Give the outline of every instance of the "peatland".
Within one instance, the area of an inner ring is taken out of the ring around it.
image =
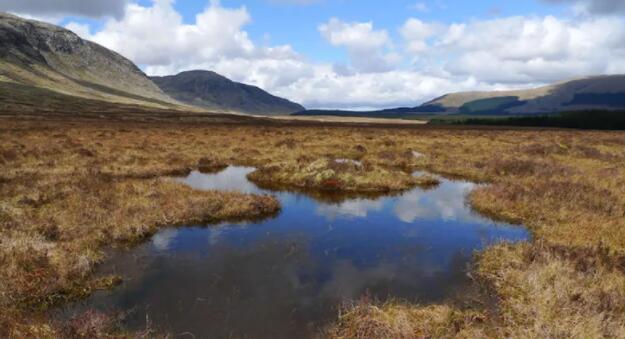
[[[124,277],[94,277],[93,269],[106,258],[107,250],[122,250],[154,234],[160,227],[269,217],[280,211],[279,203],[274,197],[210,191],[195,191],[170,179],[195,169],[210,171],[232,164],[257,167],[249,178],[261,185],[278,185],[289,189],[363,193],[391,193],[436,184],[435,177],[410,175],[417,170],[485,183],[471,193],[468,201],[476,210],[491,217],[524,225],[533,233],[531,242],[491,246],[478,254],[470,272],[480,293],[437,305],[417,305],[400,300],[380,303],[365,297],[344,307],[336,322],[319,335],[336,338],[507,337],[575,337],[580,338],[625,337],[625,134],[619,132],[540,129],[518,129],[455,127],[349,126],[314,124],[249,123],[121,122],[93,119],[68,121],[61,119],[0,119],[0,335],[4,337],[118,337],[159,336],[147,328],[145,333],[126,333],[113,315],[89,311],[65,323],[48,317],[48,309],[118,284]]]

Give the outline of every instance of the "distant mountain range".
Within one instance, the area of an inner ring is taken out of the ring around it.
[[[153,82],[171,97],[181,102],[210,110],[223,111],[230,111],[262,115],[284,115],[304,110],[303,106],[285,99],[272,95],[257,87],[232,81],[225,77],[211,71],[203,71],[199,70],[183,72],[174,76],[152,77]]]
[[[446,95],[428,102],[424,106],[435,106],[443,108],[447,113],[482,114],[546,114],[567,111],[574,111],[594,109],[607,110],[625,110],[625,75],[610,75],[608,76],[596,76],[572,80],[533,89],[506,91],[476,92],[464,92]]]
[[[60,99],[64,96],[76,106],[79,99],[85,100],[89,107],[94,107],[98,101],[123,105],[133,105],[142,107],[184,111],[202,111],[248,113],[262,115],[284,115],[303,110],[302,106],[272,95],[257,87],[234,82],[213,72],[205,71],[185,72],[174,76],[149,78],[134,63],[120,55],[95,43],[83,39],[74,33],[61,27],[0,12],[0,108],[15,110],[21,106],[28,111],[34,111],[37,105],[46,112],[46,104],[56,109],[62,106]],[[44,94],[49,100],[35,100]]]
[[[0,12],[0,110],[19,111],[20,107],[29,112],[46,111],[46,105],[55,110],[62,108],[64,102],[71,100],[73,107],[80,107],[79,100],[89,100],[89,107],[96,108],[99,101],[132,107],[201,112],[233,112],[260,115],[329,115],[363,117],[404,118],[451,114],[480,115],[514,115],[547,114],[565,111],[594,110],[625,110],[625,75],[596,76],[568,81],[533,89],[509,91],[471,92],[448,94],[416,107],[407,107],[365,112],[337,110],[306,110],[300,105],[272,95],[257,87],[234,82],[216,73],[208,71],[190,71],[171,76],[149,78],[130,60],[93,42],[87,41],[64,28]]]
[[[420,106],[409,108],[399,108],[364,112],[337,110],[311,110],[295,113],[295,115],[327,115],[369,117],[407,118],[429,115],[455,114],[478,115],[508,115],[551,114],[566,111],[595,110],[625,110],[625,75],[608,75],[590,77],[563,82],[533,89],[505,91],[463,92],[444,95]]]

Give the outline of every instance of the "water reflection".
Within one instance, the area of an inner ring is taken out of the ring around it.
[[[152,241],[153,245],[156,249],[160,251],[164,251],[169,250],[169,245],[178,234],[178,230],[174,229],[167,229],[160,232],[153,236]]]
[[[426,192],[417,190],[411,191],[403,195],[398,200],[394,208],[394,211],[399,220],[408,223],[414,222],[417,219],[438,219],[446,221],[477,222],[488,222],[487,220],[479,216],[470,209],[466,204],[466,198],[473,188],[475,188],[475,184],[466,182],[454,182],[446,180],[442,180],[441,184],[435,188]]]
[[[262,193],[262,190],[252,183],[247,180],[246,175],[256,170],[251,167],[239,167],[231,166],[226,169],[218,173],[212,174],[204,174],[198,171],[192,171],[187,177],[176,179],[196,189],[205,190],[236,191],[247,193]]]
[[[350,200],[334,204],[322,203],[318,203],[317,213],[323,216],[328,220],[334,220],[343,217],[348,217],[366,218],[370,212],[379,211],[383,208],[384,204],[383,200],[354,199],[356,200]]]
[[[132,250],[119,253],[99,269],[103,273],[122,274],[127,280],[121,288],[96,295],[64,312],[70,314],[89,307],[104,309],[134,309],[127,320],[129,328],[144,329],[146,316],[173,334],[190,333],[197,337],[215,337],[294,338],[311,337],[323,326],[337,317],[337,306],[341,301],[357,298],[366,293],[381,299],[391,297],[421,302],[438,301],[470,285],[465,270],[473,252],[489,243],[503,239],[513,241],[527,239],[527,233],[522,228],[493,222],[473,214],[463,201],[474,184],[443,180],[440,186],[430,191],[414,190],[398,196],[375,199],[359,198],[333,203],[296,193],[275,192],[283,207],[282,213],[274,219],[255,223],[169,229],[156,234],[152,240]],[[247,181],[244,177],[253,169],[231,167],[220,173],[208,175],[193,173],[182,181],[198,189],[240,190],[246,192],[265,192]]]

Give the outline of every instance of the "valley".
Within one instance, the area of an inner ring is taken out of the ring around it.
[[[306,107],[294,101],[326,107],[368,107],[361,98],[390,74],[396,80],[386,97],[403,98],[415,88],[434,94],[434,84],[457,84],[425,74],[401,77],[382,66],[398,57],[383,30],[369,43],[390,49],[388,56],[353,47],[346,39],[371,34],[372,24],[360,23],[343,35],[330,35],[329,28],[351,28],[335,19],[317,27],[335,45],[346,45],[349,58],[363,54],[372,59],[357,65],[328,64],[306,69],[306,59],[287,46],[255,46],[247,33],[228,28],[245,45],[244,57],[262,59],[262,68],[250,67],[249,59],[233,58],[234,46],[209,45],[196,34],[222,26],[183,24],[183,30],[170,34],[166,52],[202,50],[202,58],[177,67],[149,67],[81,36],[115,44],[110,35],[93,35],[88,26],[72,22],[62,27],[0,11],[0,337],[9,338],[405,338],[625,338],[625,82],[625,75],[600,73],[535,87],[510,85],[513,89],[449,93],[428,101],[415,99],[409,106],[359,111]],[[218,60],[229,65],[221,69],[251,82],[239,82],[198,66],[214,52],[212,48],[229,48]],[[195,16],[198,22],[228,12],[215,0],[206,10],[216,13]],[[288,60],[287,78],[261,75]],[[171,7],[147,12],[183,21]],[[279,97],[251,83],[269,84],[294,100]],[[150,48],[155,58],[135,58],[147,62],[175,59]],[[121,16],[99,22],[104,28],[119,27]],[[472,76],[457,88],[482,89]],[[198,39],[192,47],[173,44],[190,35]],[[244,6],[231,20],[250,21]],[[146,8],[135,2],[127,7],[136,15]],[[154,2],[153,6],[171,6],[171,2]],[[336,103],[351,97],[351,106]],[[146,37],[158,34],[141,28]]]

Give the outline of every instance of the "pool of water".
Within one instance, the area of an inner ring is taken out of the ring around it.
[[[175,335],[199,338],[245,337],[262,338],[298,338],[314,336],[320,328],[336,319],[341,302],[357,299],[364,295],[381,300],[391,298],[423,303],[440,301],[471,286],[466,270],[474,252],[496,241],[521,241],[530,237],[524,228],[495,222],[472,212],[465,202],[466,195],[476,186],[472,183],[442,179],[441,185],[431,190],[414,189],[398,196],[354,199],[315,199],[302,194],[286,192],[268,192],[257,187],[245,178],[252,168],[230,167],[216,175],[196,172],[178,180],[197,189],[235,190],[250,193],[267,193],[276,195],[282,204],[282,212],[275,218],[255,223],[224,224],[205,227],[193,226],[164,229],[147,242],[130,250],[117,253],[99,269],[101,274],[116,273],[125,277],[124,285],[111,291],[100,292],[65,311],[71,313],[87,308],[106,310],[129,310],[125,324],[132,329],[144,329],[147,321]]]

